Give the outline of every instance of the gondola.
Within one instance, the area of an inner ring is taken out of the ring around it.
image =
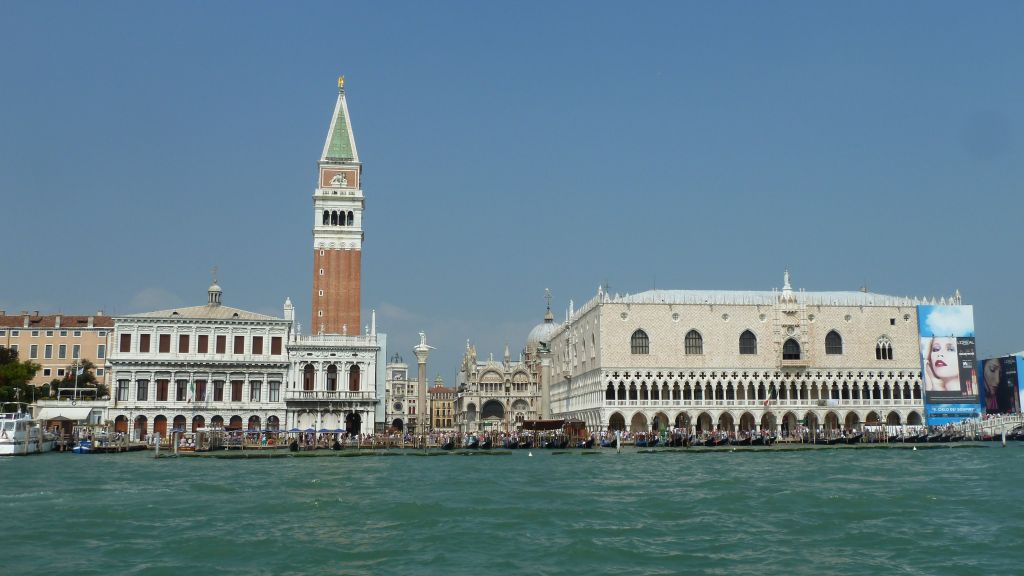
[[[564,449],[568,446],[568,441],[563,438],[557,438],[552,440],[551,440],[544,443],[544,449]]]
[[[488,450],[492,448],[492,441],[490,438],[486,438],[481,444],[480,442],[480,449]]]
[[[612,439],[605,439],[601,441],[600,446],[606,448],[614,448],[616,447],[616,443],[614,438]]]
[[[454,448],[454,440],[452,439],[448,439],[441,445],[441,449],[444,450],[453,450]]]
[[[730,438],[726,437],[721,437],[713,440],[712,446],[718,447],[723,446],[727,446],[731,444]]]
[[[929,433],[924,433],[917,435],[913,438],[912,442],[917,443],[924,443],[928,441],[929,437]],[[909,438],[908,441],[912,441]]]
[[[518,446],[519,449],[533,449],[533,440],[528,438],[529,439],[524,439],[519,441]]]
[[[852,435],[845,438],[845,444],[855,444],[861,442],[863,438],[863,433],[857,433]]]
[[[576,447],[583,449],[588,449],[592,448],[594,444],[594,439],[590,437],[589,439],[577,442]]]
[[[504,447],[508,449],[515,449],[519,448],[519,440],[516,438],[506,438],[504,442]]]
[[[759,436],[761,435],[751,438],[750,445],[755,446],[762,446],[767,445],[767,436]]]
[[[733,443],[734,445],[741,446],[752,446],[752,439],[751,435],[741,439]]]
[[[467,449],[478,449],[480,444],[479,443],[479,438],[475,436],[471,436],[468,441],[465,447]]]

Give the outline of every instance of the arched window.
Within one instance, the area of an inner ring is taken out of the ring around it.
[[[825,342],[825,350],[827,355],[841,355],[843,352],[843,346],[842,337],[837,332],[833,330],[826,335]]]
[[[685,354],[703,354],[703,347],[702,336],[695,330],[690,330],[685,337]]]
[[[350,226],[354,225],[354,215],[352,211],[347,212],[347,225]]]
[[[876,360],[892,360],[893,356],[892,345],[890,340],[886,336],[882,336],[877,340],[875,352],[876,352]]]
[[[757,353],[757,340],[755,335],[751,331],[747,330],[740,335],[739,342],[739,351],[741,355],[753,355]]]
[[[784,343],[783,350],[783,360],[797,360],[801,359],[801,347],[797,341],[793,339],[789,339]]]
[[[328,225],[330,218],[330,212],[324,209],[323,213],[322,224],[324,225]]]
[[[349,391],[359,391],[360,383],[360,369],[358,365],[352,365],[349,371]]]
[[[642,330],[638,329],[631,335],[631,354],[649,354],[649,339],[646,333]]]
[[[337,225],[338,223],[338,216],[337,211],[332,211],[331,214],[331,225]]]

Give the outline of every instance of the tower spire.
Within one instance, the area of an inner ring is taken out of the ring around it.
[[[347,106],[344,76],[339,76],[337,97],[321,156],[318,162],[319,177],[313,203],[314,212],[313,245],[314,253],[312,307],[312,326],[321,326],[324,333],[341,334],[351,325],[357,333],[360,325],[361,251],[364,234],[362,228],[364,200],[361,184],[361,166]]]

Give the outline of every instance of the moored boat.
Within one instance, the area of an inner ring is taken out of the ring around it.
[[[46,452],[52,450],[54,445],[54,439],[49,437],[36,421],[32,420],[28,413],[22,412],[0,413],[0,456],[7,455],[22,455]]]

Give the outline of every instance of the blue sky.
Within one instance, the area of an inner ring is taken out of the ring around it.
[[[974,310],[980,356],[1023,350],[1020,248],[1021,129],[1024,124],[1024,4],[1003,2],[721,3],[664,2],[446,3],[157,3],[8,2],[0,23],[0,182],[7,249],[0,253],[0,309],[126,313],[203,303],[211,266],[218,265],[226,304],[276,314],[288,295],[308,325],[311,284],[311,194],[336,92],[335,78],[343,72],[365,178],[364,310],[377,309],[379,327],[407,361],[420,329],[436,347],[429,370],[451,380],[468,337],[483,356],[509,343],[516,356],[530,328],[543,317],[545,288],[551,288],[559,319],[570,298],[583,303],[605,282],[614,293],[652,288],[772,289],[789,266],[795,287],[811,290],[869,289],[896,295],[943,296],[959,288]]]

